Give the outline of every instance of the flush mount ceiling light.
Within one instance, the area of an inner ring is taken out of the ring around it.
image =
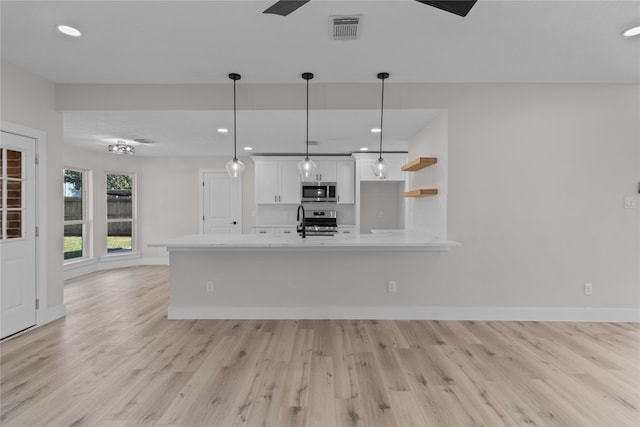
[[[623,33],[624,36],[629,37],[640,35],[640,26],[638,26],[630,28]]]
[[[219,133],[228,133],[229,130],[226,128],[218,128],[217,131]]]
[[[381,129],[379,128],[373,128],[369,131],[371,131],[371,133],[380,133],[381,131]]]
[[[108,151],[113,153],[116,154],[134,154],[135,150],[133,146],[127,144],[122,141],[118,141],[118,143],[114,144],[110,144],[108,147]]]
[[[226,164],[226,168],[229,176],[233,178],[237,178],[241,176],[245,168],[245,166],[242,162],[237,159],[236,146],[237,135],[236,130],[236,82],[241,79],[241,75],[236,73],[231,73],[227,76],[233,81],[233,94],[234,116],[234,155],[233,159]]]
[[[64,34],[73,37],[80,37],[82,34],[79,30],[73,27],[66,25],[58,25],[57,27],[58,31],[59,31]]]
[[[384,97],[384,80],[389,77],[389,73],[384,72],[377,74],[377,78],[382,81],[381,92],[381,102],[380,125],[380,139],[379,158],[372,164],[372,168],[374,175],[381,178],[385,178],[385,165],[382,156],[382,141],[383,135],[382,131],[383,127]]]
[[[298,168],[300,173],[302,177],[307,178],[312,177],[314,174],[316,169],[316,165],[309,157],[308,152],[308,148],[310,143],[308,134],[309,124],[309,80],[315,76],[311,73],[303,73],[302,78],[306,80],[306,123],[306,155],[305,159],[298,163]]]
[[[246,145],[243,149],[246,151],[252,151],[253,149],[253,147],[247,146]]]

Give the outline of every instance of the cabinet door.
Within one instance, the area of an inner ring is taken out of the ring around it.
[[[336,182],[337,178],[336,171],[336,160],[314,160],[311,158],[316,164],[316,170],[314,176],[302,178],[302,182],[315,182],[319,181],[330,182]]]
[[[340,227],[339,225],[338,230],[338,234],[356,234],[356,228],[354,227]]]
[[[355,203],[355,165],[354,161],[348,160],[340,160],[336,162],[337,169],[336,173],[337,177],[336,182],[336,187],[338,199],[337,203],[342,204],[351,204]]]
[[[298,204],[301,202],[301,181],[299,172],[296,161],[279,161],[279,176],[280,190],[278,199],[279,203]]]
[[[282,237],[296,236],[297,232],[295,227],[290,227],[292,228],[277,228],[276,231],[276,235]]]
[[[336,161],[329,160],[327,161],[320,161],[316,162],[317,166],[316,174],[318,175],[318,180],[326,182],[337,182]]]
[[[275,228],[267,227],[252,227],[251,232],[253,233],[251,234],[271,235],[275,235]]]
[[[279,188],[279,170],[277,161],[271,162],[255,162],[255,200],[257,204],[273,204],[278,202]]]

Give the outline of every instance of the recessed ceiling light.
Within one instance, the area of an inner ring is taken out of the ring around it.
[[[249,146],[245,146],[244,149],[246,151],[252,151],[253,149],[253,148]]]
[[[226,128],[219,128],[218,127],[217,132],[222,133],[228,133],[229,130]]]
[[[65,25],[59,25],[57,28],[60,32],[66,35],[74,37],[80,37],[82,33],[77,29],[73,27]]]
[[[640,26],[636,26],[627,30],[623,33],[624,36],[629,37],[633,36],[638,35],[640,34]]]
[[[371,131],[371,133],[380,133],[381,131],[381,129],[379,128],[372,128]]]
[[[360,151],[367,151],[370,149],[367,147],[362,147],[361,146]]]

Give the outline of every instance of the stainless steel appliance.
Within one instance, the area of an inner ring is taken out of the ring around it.
[[[301,205],[299,209],[303,210],[302,220],[297,229],[298,233],[302,236],[332,236],[336,234],[338,230],[337,225],[337,214],[335,210],[304,210]]]
[[[303,182],[301,189],[301,202],[333,202],[337,201],[336,184],[335,182]]]

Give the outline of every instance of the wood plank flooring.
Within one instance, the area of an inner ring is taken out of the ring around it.
[[[1,343],[1,425],[5,427],[66,426],[115,427],[148,426],[278,426],[349,426],[381,427],[464,426],[640,426],[640,324],[606,323],[500,322],[442,321],[227,320],[167,321],[168,275],[167,267],[139,267],[102,272],[69,281],[64,291],[68,317]]]

